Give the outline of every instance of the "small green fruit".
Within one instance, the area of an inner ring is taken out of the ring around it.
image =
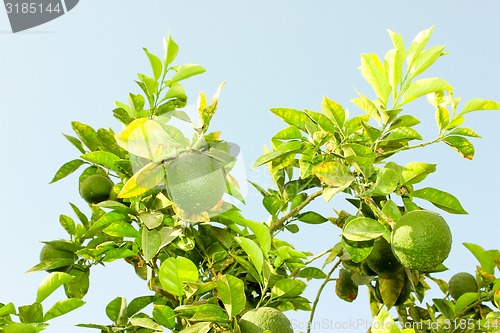
[[[109,199],[110,193],[114,187],[114,183],[107,177],[98,173],[93,175],[89,176],[81,183],[80,190],[80,195],[87,203],[92,204],[97,204],[101,202]]]
[[[452,276],[449,282],[449,293],[452,298],[456,300],[465,293],[470,292],[478,292],[478,287],[476,279],[474,276],[466,272],[461,272]]]
[[[374,241],[374,245],[370,255],[366,258],[366,262],[371,269],[375,272],[380,274],[397,272],[403,268],[400,262],[397,260],[392,251],[391,246],[383,237],[379,237]]]
[[[282,312],[277,309],[269,307],[262,307],[246,312],[239,321],[241,333],[262,333],[267,330],[271,331],[273,333],[293,333],[290,321]]]

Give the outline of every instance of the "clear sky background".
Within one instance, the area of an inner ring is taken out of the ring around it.
[[[87,0],[81,2],[69,13],[51,22],[22,33],[12,34],[5,11],[0,8],[0,152],[0,227],[0,302],[14,302],[17,306],[34,302],[38,284],[46,273],[23,273],[37,263],[42,241],[66,237],[58,222],[59,214],[72,215],[68,201],[84,207],[84,201],[78,196],[76,175],[53,185],[47,185],[60,165],[79,155],[60,133],[71,133],[70,121],[76,120],[97,127],[120,128],[111,113],[115,100],[126,101],[128,92],[139,92],[135,84],[136,73],[150,71],[142,47],[162,55],[162,39],[170,32],[181,48],[177,63],[199,63],[208,69],[206,74],[187,81],[186,88],[193,104],[199,91],[212,95],[222,81],[227,81],[212,128],[222,130],[224,139],[240,145],[249,178],[263,184],[270,184],[263,168],[251,172],[251,166],[273,134],[285,126],[267,110],[272,107],[288,107],[318,110],[323,95],[336,100],[357,115],[360,111],[348,101],[355,96],[354,86],[372,96],[358,70],[361,53],[374,52],[381,56],[392,47],[386,28],[403,34],[407,45],[420,30],[436,25],[430,45],[446,45],[450,54],[440,60],[428,75],[441,77],[449,81],[463,100],[478,97],[500,100],[500,3],[496,1],[381,1],[259,1],[177,1]],[[445,263],[451,270],[440,275],[445,280],[458,271],[474,272],[476,261],[460,243],[465,242],[479,243],[488,249],[498,247],[498,189],[500,185],[498,148],[500,112],[469,114],[465,123],[484,137],[476,141],[476,158],[472,161],[465,160],[444,144],[402,155],[398,162],[420,161],[438,164],[438,171],[423,183],[455,194],[469,213],[468,217],[443,214],[453,230],[454,244],[450,257]],[[78,323],[109,323],[104,313],[105,304],[117,296],[124,296],[129,300],[149,292],[126,263],[115,262],[92,271],[90,292],[86,297],[87,304],[70,315],[55,320],[47,332],[83,332],[88,329],[72,327]],[[329,284],[321,300],[317,320],[341,325],[370,319],[365,287],[361,288],[359,298],[351,305],[335,297],[334,284]],[[339,230],[331,225],[304,227],[301,236],[283,235],[300,249],[317,253],[334,245],[339,239]],[[425,120],[418,128],[428,140],[437,134],[432,108],[423,104],[412,111]],[[245,216],[262,221],[268,218],[257,194],[250,192]],[[332,214],[332,209],[348,207],[336,198],[329,205],[319,200],[313,207],[326,214]],[[313,332],[364,332],[366,326],[351,326],[346,328],[323,327]],[[295,322],[306,322],[308,313],[287,312]],[[312,300],[318,284],[312,283],[307,294]],[[46,307],[64,295],[60,293],[48,299]]]

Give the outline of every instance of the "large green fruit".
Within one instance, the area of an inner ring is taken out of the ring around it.
[[[239,321],[239,325],[242,333],[263,333],[266,329],[274,333],[293,333],[290,321],[282,312],[277,309],[269,307],[262,307],[260,308],[254,309],[244,314]]]
[[[46,244],[42,249],[40,253],[40,262],[43,263],[43,262],[50,263],[49,269],[47,269],[47,272],[55,272],[53,271],[65,272],[69,271],[74,262],[76,261],[77,257],[74,253],[68,251],[60,250],[50,245]]]
[[[372,250],[368,257],[366,258],[366,262],[371,269],[375,272],[379,274],[388,273],[393,273],[398,271],[402,269],[403,267],[393,254],[391,246],[383,237],[379,237],[374,241],[374,245]]]
[[[474,276],[466,272],[461,272],[452,276],[449,282],[449,293],[453,299],[457,300],[459,297],[468,292],[478,292],[478,287],[476,279]]]
[[[438,267],[448,256],[451,250],[452,236],[450,229],[444,218],[434,212],[423,210],[416,210],[403,215],[398,221],[395,226],[392,233],[392,249],[395,256],[404,266],[423,272],[428,272]]]
[[[87,203],[92,204],[97,204],[101,202],[109,199],[110,193],[114,186],[114,183],[107,177],[103,175],[99,174],[95,174],[85,178],[80,187],[80,195]]]
[[[226,189],[226,185],[224,173],[219,163],[209,156],[196,152],[189,152],[180,155],[178,159],[169,164],[166,170],[167,180],[167,189],[170,196],[175,205],[186,212],[194,214],[210,210],[220,201]]]

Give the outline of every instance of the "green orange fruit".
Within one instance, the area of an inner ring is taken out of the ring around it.
[[[392,250],[396,258],[406,267],[423,272],[428,272],[438,267],[448,256],[450,252],[452,243],[452,235],[449,227],[444,218],[434,212],[423,210],[415,210],[403,215],[397,222],[392,232]]]
[[[379,274],[389,273],[393,273],[398,271],[404,268],[394,255],[391,246],[383,237],[379,237],[374,241],[374,245],[372,251],[366,259],[367,265],[375,272]]]
[[[170,197],[176,206],[186,212],[195,214],[209,210],[216,206],[222,197],[226,189],[226,185],[224,171],[218,162],[211,157],[198,152],[187,152],[182,154],[175,160],[167,166],[166,172],[167,178],[167,190]]]
[[[262,307],[260,308],[254,309],[247,312],[242,316],[239,322],[241,333],[262,333],[267,330],[271,331],[273,333],[293,333],[291,323],[287,317],[280,310],[269,307]]]
[[[470,292],[478,292],[478,287],[477,282],[475,277],[469,273],[465,272],[461,272],[452,276],[448,283],[449,287],[449,293],[452,298],[456,300],[465,293]]]
[[[87,203],[92,204],[97,204],[110,198],[110,193],[114,187],[114,183],[107,177],[103,175],[99,174],[96,174],[86,177],[81,184],[80,189],[80,195]]]

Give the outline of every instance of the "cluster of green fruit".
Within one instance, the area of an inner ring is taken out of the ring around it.
[[[396,300],[390,304],[397,306],[403,304],[410,296],[412,284],[404,269],[405,267],[422,273],[430,272],[439,267],[448,256],[451,249],[452,239],[451,231],[444,218],[433,212],[422,210],[410,211],[401,217],[393,227],[390,243],[383,237],[376,238],[371,252],[361,265],[363,273],[370,276],[378,276],[373,291],[373,295],[378,302],[386,304],[386,300],[381,290],[381,285],[397,286],[392,290],[398,293],[397,297],[388,297]]]

